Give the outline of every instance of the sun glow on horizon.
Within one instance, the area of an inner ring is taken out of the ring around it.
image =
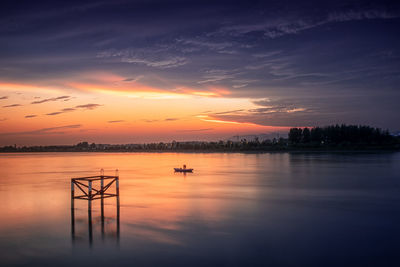
[[[227,110],[249,110],[256,107],[250,99],[231,97],[227,89],[218,87],[206,88],[202,91],[193,88],[181,87],[170,90],[144,85],[134,81],[127,84],[114,82],[123,78],[116,75],[104,75],[98,78],[93,75],[88,76],[88,80],[96,80],[96,82],[59,82],[57,86],[52,86],[48,84],[26,84],[0,83],[0,94],[5,96],[0,101],[2,112],[0,123],[2,127],[0,131],[1,145],[18,144],[22,145],[65,144],[75,143],[84,140],[107,143],[126,143],[181,140],[216,140],[228,138],[237,134],[253,134],[284,129],[279,127],[264,126],[254,123],[220,119],[217,114],[228,114]],[[236,114],[246,114],[244,111]]]

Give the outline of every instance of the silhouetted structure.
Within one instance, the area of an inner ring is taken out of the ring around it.
[[[104,238],[104,198],[115,197],[117,201],[116,205],[117,209],[116,220],[116,226],[117,240],[119,240],[120,226],[119,228],[120,214],[119,187],[119,182],[118,169],[115,176],[105,176],[102,168],[101,175],[97,176],[74,178],[71,179],[71,236],[73,243],[75,240],[75,199],[88,200],[88,224],[89,244],[92,245],[93,239],[92,214],[92,200],[101,199],[101,205],[100,207],[101,211],[101,226],[102,238]],[[113,183],[115,183],[115,193],[106,193]],[[93,188],[93,183],[100,180],[100,189]],[[75,187],[79,189],[83,194],[81,195],[75,195]],[[103,184],[106,179],[109,182],[105,185]]]

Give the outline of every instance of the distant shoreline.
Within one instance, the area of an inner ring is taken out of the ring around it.
[[[234,141],[230,140],[210,141],[173,141],[168,143],[160,142],[156,143],[106,144],[102,144],[90,143],[86,141],[81,142],[75,145],[23,146],[12,145],[0,147],[0,153],[27,152],[139,152],[137,153],[146,152],[156,153],[160,152],[203,153],[259,153],[282,152],[350,152],[375,151],[379,152],[384,151],[400,151],[400,136],[390,135],[388,130],[382,131],[381,129],[368,126],[348,125],[334,125],[322,127],[304,128],[291,128],[288,134],[288,138],[278,138],[260,140],[257,136],[251,140],[243,139]]]
[[[238,153],[247,154],[253,154],[276,153],[387,153],[400,152],[400,148],[374,148],[369,148],[313,148],[315,149],[307,148],[300,148],[273,149],[265,150],[267,149],[241,150],[187,150],[183,149],[179,150],[61,150],[25,151],[0,151],[0,154],[9,154],[30,153],[34,154],[47,153],[105,153],[103,154],[112,153],[211,153],[226,153],[226,154],[230,153],[234,154]]]

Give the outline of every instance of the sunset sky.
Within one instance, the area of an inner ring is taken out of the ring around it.
[[[395,131],[400,130],[400,3],[395,1],[238,1],[68,1],[15,1],[2,1],[0,12],[0,145],[29,145],[74,144],[81,141],[100,143],[140,143],[144,142],[227,139],[237,135],[283,134],[292,126],[321,126],[338,123],[365,124]]]

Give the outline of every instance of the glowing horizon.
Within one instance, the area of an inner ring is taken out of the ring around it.
[[[81,141],[86,141],[98,143],[128,143],[186,141],[197,141],[226,140],[235,135],[255,135],[287,132],[288,127],[276,127],[244,122],[218,119],[218,113],[231,109],[243,109],[250,110],[256,107],[250,99],[236,98],[229,98],[230,93],[227,89],[202,92],[185,88],[176,93],[157,88],[147,88],[131,86],[119,87],[119,90],[110,90],[104,85],[98,84],[75,86],[72,94],[62,87],[51,89],[47,86],[6,83],[0,85],[0,91],[9,96],[1,101],[4,117],[12,117],[1,122],[8,126],[1,129],[1,145],[31,145],[74,144]],[[115,82],[111,80],[108,84]]]
[[[76,3],[10,3],[4,6],[0,31],[0,145],[24,145],[73,144],[82,141],[101,143],[129,143],[204,140],[225,140],[238,135],[265,135],[276,136],[286,134],[289,127],[320,126],[335,124],[361,124],[400,132],[399,89],[399,66],[398,26],[400,15],[396,8],[386,4],[368,5],[316,4],[317,13],[293,1],[292,12],[284,13],[286,3],[252,3],[212,3],[132,1],[101,1],[94,4]]]

